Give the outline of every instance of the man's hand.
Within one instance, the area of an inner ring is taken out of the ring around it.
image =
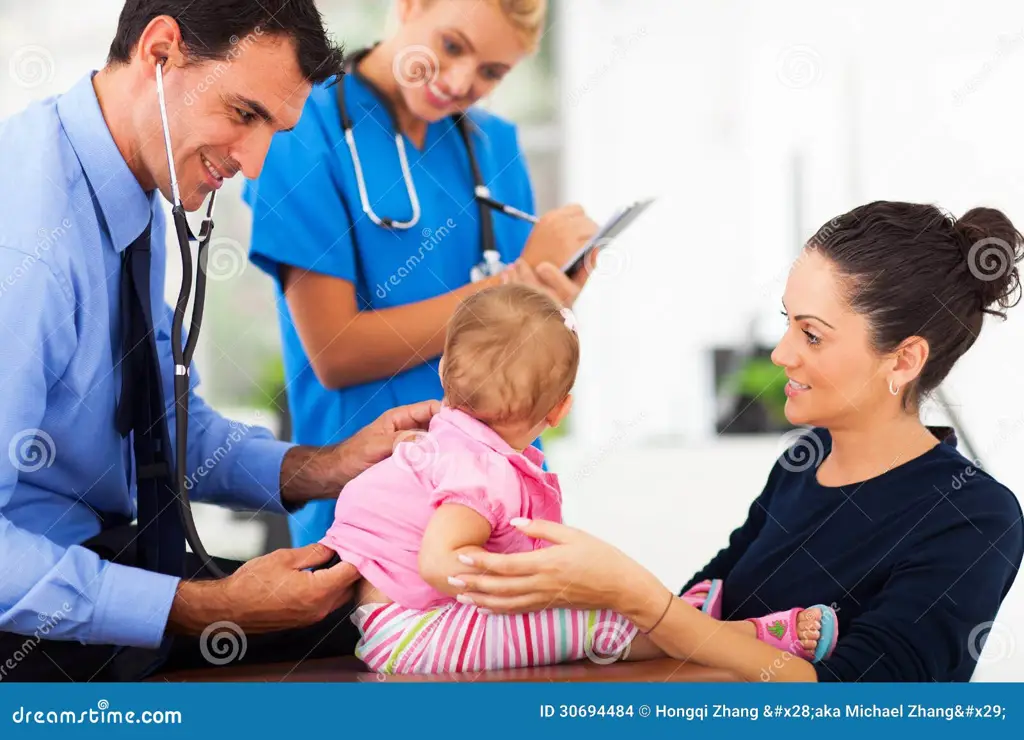
[[[429,427],[430,420],[440,409],[440,401],[430,400],[424,402],[399,407],[389,410],[344,442],[339,447],[339,466],[346,478],[346,483],[373,465],[390,456],[397,443],[408,437],[410,432],[425,430]]]
[[[341,563],[330,568],[311,572],[304,569],[326,563],[333,554],[329,548],[317,543],[302,548],[278,550],[245,563],[239,570],[224,579],[212,581],[181,581],[172,605],[167,628],[172,633],[198,635],[209,625],[223,620],[237,624],[246,633],[254,634],[312,625],[352,599],[352,586],[359,578],[359,572],[350,563]]]
[[[301,446],[290,449],[284,456],[281,473],[281,497],[286,506],[299,506],[315,499],[334,499],[348,482],[374,464],[390,456],[397,442],[412,431],[428,429],[430,420],[440,408],[440,401],[430,400],[389,410],[344,442],[326,447],[311,447]]]

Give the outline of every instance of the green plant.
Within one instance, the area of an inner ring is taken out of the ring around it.
[[[542,432],[541,436],[542,444],[546,446],[552,442],[568,435],[568,428],[570,421],[571,413],[558,427],[548,428]]]
[[[280,353],[275,352],[267,357],[260,370],[249,399],[249,404],[255,408],[268,410],[277,413],[283,412],[286,404],[286,400],[284,392],[285,386],[283,359]]]
[[[786,423],[785,406],[786,402],[785,387],[787,380],[784,370],[775,365],[769,357],[755,357],[746,361],[742,367],[725,380],[726,387],[735,394],[757,400],[778,423]]]

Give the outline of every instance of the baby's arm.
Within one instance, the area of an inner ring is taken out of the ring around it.
[[[489,539],[492,528],[487,519],[470,507],[455,503],[439,505],[430,519],[423,538],[418,560],[420,575],[433,589],[454,597],[463,590],[448,584],[448,576],[465,569],[457,559],[460,552],[471,556],[473,552],[483,551],[482,545]]]

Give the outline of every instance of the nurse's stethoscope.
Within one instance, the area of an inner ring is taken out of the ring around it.
[[[187,541],[193,552],[203,563],[205,569],[213,578],[225,577],[204,548],[195,526],[186,485],[186,460],[189,405],[189,370],[200,331],[205,300],[208,251],[214,225],[213,216],[216,192],[211,194],[198,237],[193,234],[188,224],[180,195],[173,157],[163,84],[163,60],[156,67],[157,90],[172,192],[172,214],[182,261],[181,287],[174,309],[171,336],[174,377],[176,435],[175,440],[175,476],[179,510]],[[195,284],[196,291],[189,331],[186,342],[182,346],[182,331],[186,309],[192,288],[192,258],[189,241],[198,242],[196,259],[197,265]]]
[[[383,228],[405,230],[413,228],[420,220],[420,203],[408,162],[403,134],[398,130],[396,113],[390,102],[358,69],[358,64],[371,49],[363,49],[350,56],[345,66],[345,74],[352,74],[366,86],[389,115],[394,129],[394,138],[404,182],[412,212],[408,221],[378,215],[371,205],[355,138],[353,120],[349,117],[345,98],[344,79],[337,79],[337,102],[343,134],[351,155],[362,210],[373,223]],[[534,223],[538,220],[532,215],[493,199],[482,175],[472,141],[472,124],[465,114],[456,114],[452,119],[465,144],[474,185],[474,197],[479,206],[482,261],[471,270],[471,280],[475,281],[499,273],[505,268],[496,245],[491,209],[499,210],[511,216]]]

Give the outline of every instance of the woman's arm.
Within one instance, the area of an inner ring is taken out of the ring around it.
[[[527,535],[551,542],[552,546],[526,553],[504,555],[484,551],[458,559],[465,565],[452,571],[457,580],[466,584],[457,599],[499,612],[522,612],[554,607],[589,609],[610,608],[622,614],[644,631],[654,628],[649,637],[666,655],[732,671],[738,678],[751,681],[813,681],[817,677],[810,663],[734,631],[674,596],[655,576],[616,548],[584,532],[555,522],[515,520],[514,524]]]
[[[284,264],[279,267],[282,288],[300,340],[318,381],[326,388],[341,388],[393,376],[439,355],[444,346],[444,329],[460,303],[483,289],[500,285],[506,280],[526,283],[546,290],[563,305],[570,306],[581,290],[588,274],[582,274],[573,282],[546,260],[558,260],[586,242],[592,232],[593,223],[579,207],[567,207],[545,215],[531,233],[521,261],[505,274],[487,278],[428,300],[376,311],[358,309],[352,281]]]
[[[331,390],[394,375],[439,355],[443,348],[446,324],[460,302],[480,290],[501,283],[500,275],[468,285],[429,300],[378,311],[358,311],[354,285],[346,280],[285,265],[280,266],[280,277],[288,307],[307,356],[320,383]]]
[[[307,356],[318,379],[327,388],[336,389],[394,375],[439,355],[443,349],[446,325],[458,304],[477,292],[509,280],[533,284],[547,291],[564,305],[571,306],[590,273],[584,271],[572,282],[551,263],[559,264],[589,239],[597,227],[578,205],[553,210],[545,214],[534,227],[524,248],[520,266],[502,275],[471,283],[431,299],[383,310],[358,310],[354,284],[349,280],[280,263],[279,278],[293,320]]]
[[[638,582],[638,589],[623,589],[619,605],[613,607],[644,630],[655,627],[648,635],[652,642],[671,657],[729,671],[742,680],[753,682],[812,682],[817,680],[815,669],[810,662],[736,631],[687,604],[663,586]]]

